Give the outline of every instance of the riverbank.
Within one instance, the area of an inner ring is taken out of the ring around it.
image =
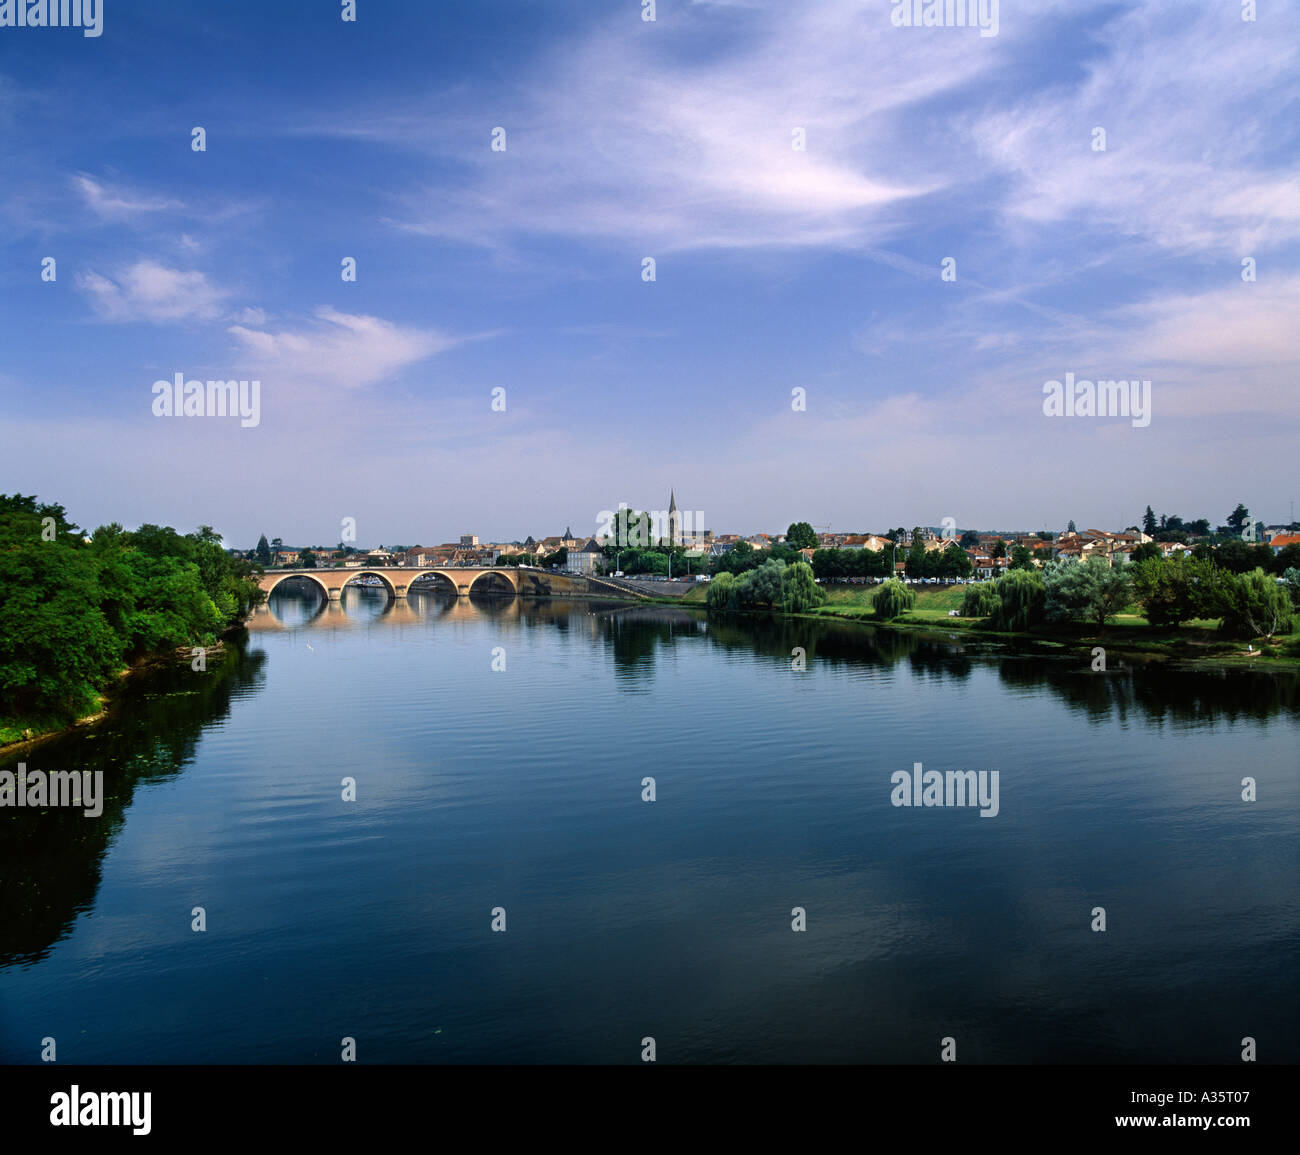
[[[127,680],[151,673],[170,665],[193,663],[196,656],[194,650],[198,647],[182,647],[172,652],[145,656],[119,671],[116,682],[99,694],[97,708],[70,721],[45,717],[30,717],[0,721],[0,756],[21,753],[54,738],[94,726],[108,718],[112,712],[115,690]],[[204,661],[225,651],[225,642],[219,641],[211,646],[204,648]]]
[[[967,586],[910,587],[915,595],[915,605],[900,618],[884,621],[875,617],[871,599],[878,586],[829,586],[826,603],[805,613],[784,616],[847,620],[898,631],[958,634],[971,641],[1028,644],[1044,652],[1076,653],[1092,662],[1094,647],[1104,647],[1106,654],[1203,668],[1300,670],[1300,636],[1291,635],[1262,648],[1254,643],[1226,638],[1218,633],[1216,621],[1197,620],[1175,628],[1151,626],[1133,605],[1110,621],[1102,633],[1087,624],[1063,624],[1022,632],[992,630],[979,618],[949,617],[950,610],[960,610]],[[707,595],[706,583],[687,592],[684,597],[660,599],[675,604],[705,606]]]

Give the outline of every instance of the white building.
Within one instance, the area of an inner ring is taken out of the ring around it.
[[[566,568],[574,572],[589,576],[595,575],[598,571],[604,557],[601,547],[593,536],[581,548],[568,550]]]

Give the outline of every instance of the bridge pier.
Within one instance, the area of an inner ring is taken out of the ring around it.
[[[330,588],[327,591],[329,601],[336,602],[341,600],[342,590],[341,588]]]

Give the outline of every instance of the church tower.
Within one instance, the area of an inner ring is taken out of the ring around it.
[[[668,512],[668,519],[669,541],[670,547],[682,544],[680,529],[680,517],[675,502],[675,491],[670,490],[670,502]]]

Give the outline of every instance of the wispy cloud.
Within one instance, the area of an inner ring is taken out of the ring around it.
[[[168,267],[149,259],[142,259],[111,278],[90,270],[77,276],[76,285],[89,296],[93,307],[101,319],[110,322],[145,321],[159,323],[188,320],[214,320],[221,316],[226,293],[210,283],[205,274],[195,270],[186,271]]]
[[[450,125],[464,144],[452,152],[464,175],[404,195],[403,227],[428,235],[495,246],[529,235],[581,237],[655,245],[658,252],[710,247],[856,246],[881,235],[893,224],[890,211],[947,183],[925,143],[907,138],[899,114],[961,86],[992,67],[996,58],[966,37],[905,41],[888,20],[888,8],[808,0],[796,6],[697,5],[657,24],[619,18],[602,24],[586,41],[564,46],[539,63],[498,119],[458,97],[438,98],[440,141],[447,142]],[[427,150],[430,135],[408,109],[368,112],[364,122],[320,126],[319,130]],[[507,151],[491,152],[488,132],[499,123],[507,131]],[[806,149],[794,148],[795,130],[805,131]]]
[[[107,220],[119,220],[146,214],[177,210],[183,207],[181,202],[168,197],[150,196],[100,181],[82,172],[72,177],[72,185],[81,196],[88,207],[101,218]]]
[[[431,329],[402,327],[377,317],[344,313],[327,306],[315,310],[315,323],[305,329],[273,331],[241,324],[230,326],[228,332],[238,340],[245,362],[264,377],[276,376],[285,381],[317,386],[353,388],[384,382],[400,370],[450,348],[462,339]]]
[[[1261,244],[1300,237],[1300,163],[1295,146],[1300,134],[1295,118],[1286,114],[1300,95],[1296,47],[1300,24],[1295,5],[1269,6],[1255,22],[1242,21],[1237,5],[1144,3],[1094,10],[1094,50],[1084,75],[1020,96],[1010,106],[984,111],[973,131],[983,161],[1011,178],[1003,204],[1006,221],[1036,226],[1063,223],[1172,250],[1248,254]],[[1105,151],[1093,150],[1093,130],[1105,130]]]

